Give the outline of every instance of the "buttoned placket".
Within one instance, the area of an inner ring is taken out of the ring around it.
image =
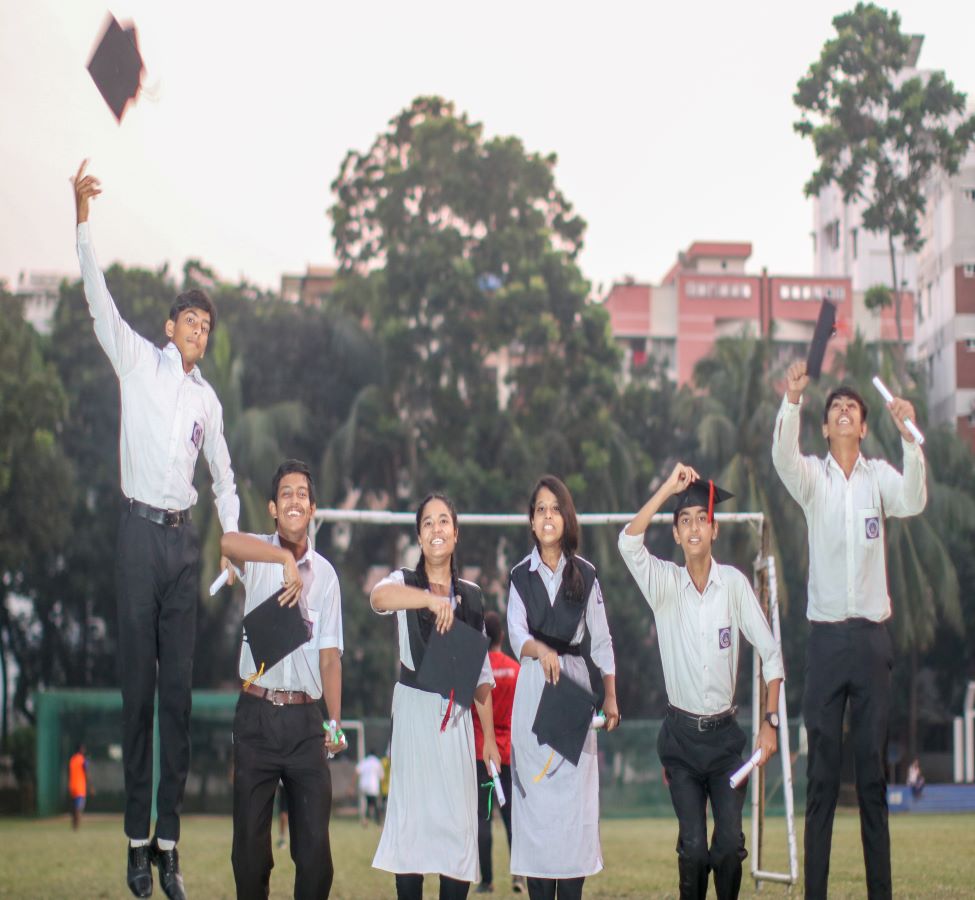
[[[182,368],[181,356],[175,363],[179,368],[180,381],[177,390],[177,399],[174,413],[168,450],[166,476],[163,496],[169,497],[174,495],[173,486],[171,480],[177,469],[178,444],[182,433],[185,429],[183,413],[186,401],[187,393],[192,387],[189,383],[192,379],[192,373],[186,373]]]

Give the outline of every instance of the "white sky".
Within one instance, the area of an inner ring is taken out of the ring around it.
[[[307,264],[332,262],[329,186],[347,149],[365,150],[393,116],[419,94],[443,94],[484,125],[486,134],[519,135],[529,150],[558,153],[557,181],[588,223],[582,270],[596,284],[607,285],[626,274],[657,282],[680,251],[695,239],[752,241],[752,266],[781,274],[811,272],[811,207],[801,189],[814,164],[811,147],[792,132],[794,86],[832,33],[831,18],[855,2],[758,0],[688,3],[497,0],[490,2],[290,2],[254,4],[205,0],[123,0],[111,10],[121,20],[134,19],[155,99],[144,96],[118,127],[84,68],[107,10],[104,0],[0,0],[0,275],[13,287],[21,270],[77,271],[73,242],[73,203],[68,179],[84,156],[104,186],[91,215],[100,261],[154,267],[199,256],[223,277],[276,288],[282,272],[302,272]],[[955,0],[906,0],[897,5],[905,31],[926,35],[920,66],[944,70],[959,89],[975,95],[974,13]]]

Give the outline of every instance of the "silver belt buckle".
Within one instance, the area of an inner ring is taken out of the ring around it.
[[[708,731],[711,728],[705,727],[709,724],[707,718],[703,716],[699,716],[697,719],[697,730],[701,733]]]
[[[272,705],[277,706],[281,706],[285,705],[285,701],[277,699],[278,695],[285,692],[274,688],[271,692],[271,699]]]

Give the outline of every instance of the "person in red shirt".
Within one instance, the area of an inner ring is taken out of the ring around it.
[[[85,806],[87,794],[87,763],[84,744],[80,744],[74,754],[70,757],[68,765],[68,786],[71,805],[71,813],[72,829],[77,830],[80,824],[82,814]]]
[[[511,714],[516,682],[520,668],[519,663],[501,650],[504,635],[499,614],[494,611],[487,611],[484,616],[484,629],[490,641],[489,657],[496,685],[492,692],[496,740],[502,763],[500,777],[506,800],[505,806],[500,806],[493,797],[489,807],[489,798],[492,791],[492,779],[481,757],[483,737],[478,720],[474,722],[475,751],[478,783],[478,846],[482,879],[476,893],[493,893],[492,840],[492,813],[495,808],[499,809],[506,831],[509,848],[511,844],[511,774],[510,763],[511,741],[510,736]],[[513,893],[520,893],[526,890],[524,878],[515,875],[512,882]]]

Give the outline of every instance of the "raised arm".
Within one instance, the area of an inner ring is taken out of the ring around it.
[[[123,377],[136,366],[140,359],[153,352],[153,346],[133,330],[121,317],[108,289],[102,272],[98,265],[91,242],[88,222],[90,201],[101,193],[99,180],[84,173],[87,163],[85,159],[71,180],[74,187],[76,211],[77,249],[86,298],[93,321],[95,335],[119,377]]]
[[[801,396],[809,382],[805,361],[797,361],[790,366],[787,373],[785,395],[774,425],[772,452],[773,465],[789,492],[800,505],[805,507],[812,497],[815,476],[812,461],[801,456],[799,445],[799,433],[801,421]]]

